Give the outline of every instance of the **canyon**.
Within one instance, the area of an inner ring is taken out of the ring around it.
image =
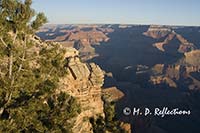
[[[200,63],[199,59],[200,55],[200,42],[199,38],[200,34],[200,27],[173,26],[159,25],[133,25],[104,24],[100,25],[46,25],[40,29],[37,33],[43,40],[57,42],[61,43],[63,47],[76,49],[80,54],[80,59],[90,64],[94,62],[104,70],[104,77],[100,74],[99,77],[103,78],[105,82],[101,82],[102,88],[116,88],[112,91],[120,90],[113,99],[117,98],[116,105],[116,112],[119,120],[125,122],[131,123],[132,132],[144,133],[152,132],[156,133],[167,132],[191,132],[196,132],[200,131],[198,127],[199,120],[198,120],[200,109],[197,105],[200,98],[199,94],[200,86]],[[122,109],[128,106],[129,107],[146,107],[153,108],[159,106],[160,107],[166,106],[184,108],[193,110],[194,113],[188,118],[184,117],[177,118],[169,117],[163,119],[155,118],[146,118],[140,117],[132,118],[124,116]],[[73,72],[73,70],[77,68],[75,66],[68,70],[72,73],[72,78],[79,80],[81,79],[74,75],[82,75],[81,72]],[[100,73],[99,68],[95,65],[88,65],[89,70],[97,69],[97,73]],[[78,60],[74,57],[68,61],[76,62],[76,66],[79,66]],[[167,126],[164,125],[172,119],[177,119],[166,127]],[[88,73],[83,77],[88,77]],[[191,121],[197,121],[192,124]],[[93,94],[92,90],[90,93]]]

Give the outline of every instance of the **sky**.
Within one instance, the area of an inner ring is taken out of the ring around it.
[[[150,24],[173,25],[179,25],[196,26],[200,26],[200,0],[33,0],[33,4],[32,7],[38,12],[44,12],[48,19],[49,23],[54,24]]]

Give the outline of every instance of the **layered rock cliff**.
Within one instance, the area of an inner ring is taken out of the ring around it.
[[[92,117],[100,116],[104,116],[103,109],[103,102],[101,98],[102,95],[101,90],[102,92],[101,86],[103,85],[104,77],[103,71],[101,70],[99,66],[93,63],[88,64],[84,63],[83,64],[78,56],[78,51],[73,48],[67,48],[66,56],[67,66],[67,73],[68,73],[66,77],[62,79],[60,79],[60,91],[62,91],[66,92],[77,99],[77,100],[80,104],[81,108],[81,113],[75,118],[71,121],[74,123],[73,132],[76,133],[88,133],[92,132],[92,126],[89,121],[89,118]]]
[[[196,75],[199,75],[200,69],[200,67],[198,66],[186,65],[180,64],[172,65],[156,64],[152,69],[151,77],[150,78],[150,82],[155,85],[159,85],[164,84],[170,86],[168,87],[177,88],[195,90],[199,90],[200,88],[200,82],[198,76],[194,76]],[[183,83],[185,83],[184,87],[185,88],[181,87]]]

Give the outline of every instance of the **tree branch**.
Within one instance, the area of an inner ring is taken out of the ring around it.
[[[22,61],[19,67],[18,72],[19,73],[21,71],[23,62],[25,58],[26,50],[26,36],[25,34],[25,39],[23,45],[24,43],[24,49],[22,57],[21,61],[22,59]]]
[[[7,45],[1,36],[0,39],[4,46],[7,47]]]
[[[48,78],[51,74],[54,69],[54,67],[52,67],[49,72],[46,76],[45,80],[49,79]]]
[[[9,76],[10,80],[12,76],[12,71],[13,59],[13,55],[11,50],[10,54],[9,63]]]
[[[10,49],[10,53],[9,66],[9,77],[11,80],[12,74],[13,60],[13,55],[12,48]],[[12,45],[15,45],[16,38],[18,33],[17,34],[17,30],[14,36],[13,43]]]

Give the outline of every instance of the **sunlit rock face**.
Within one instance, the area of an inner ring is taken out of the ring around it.
[[[98,115],[104,116],[103,109],[103,102],[101,98],[102,94],[102,91],[101,86],[103,85],[104,79],[104,74],[102,70],[101,70],[99,66],[93,63],[88,64],[81,62],[80,58],[78,56],[78,52],[73,48],[67,48],[68,53],[66,57],[67,65],[67,75],[64,79],[60,79],[60,90],[66,92],[77,99],[80,104],[81,108],[81,113],[73,120],[74,122],[73,132],[75,133],[79,132],[80,133],[86,133],[93,132],[92,127],[89,121],[89,117],[94,117]]]
[[[185,54],[185,62],[191,65],[195,66],[199,66],[200,64],[200,50],[196,50],[186,53]]]

